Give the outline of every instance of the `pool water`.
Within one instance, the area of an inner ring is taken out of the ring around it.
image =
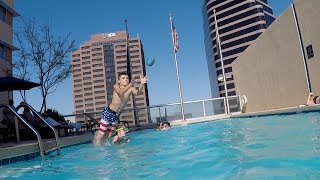
[[[206,179],[284,179],[320,179],[320,113],[313,112],[288,115],[280,115],[222,120],[174,127],[167,131],[157,131],[153,129],[134,132],[127,134],[134,139],[129,143],[116,146],[110,146],[94,147],[90,144],[84,144],[63,149],[60,156],[55,155],[47,156],[45,161],[35,160],[0,167],[0,179],[10,179],[15,177],[21,179],[40,179],[47,178],[54,179],[58,178],[63,179],[159,179],[165,178],[174,179],[193,179],[197,178]]]

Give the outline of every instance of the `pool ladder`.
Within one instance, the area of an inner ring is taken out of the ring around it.
[[[18,125],[18,120],[15,118],[17,118],[22,122],[30,129],[31,129],[36,136],[37,137],[39,149],[42,160],[44,159],[44,154],[52,151],[57,150],[58,154],[62,153],[61,152],[60,143],[58,135],[54,127],[53,127],[48,123],[45,120],[38,112],[28,104],[25,102],[21,102],[19,106],[18,106],[14,109],[12,106],[8,105],[4,105],[0,104],[0,108],[6,108],[10,110],[14,115],[15,121],[15,125],[16,135],[18,135],[18,130],[19,132]],[[34,116],[36,116],[48,126],[53,131],[55,138],[55,146],[51,148],[44,150],[44,149],[41,136],[39,132],[26,120],[18,113],[18,111],[21,107],[28,108],[33,112]],[[18,136],[17,137],[17,142],[20,142],[20,140]]]

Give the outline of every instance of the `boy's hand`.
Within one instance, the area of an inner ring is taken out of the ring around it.
[[[141,74],[140,76],[140,80],[141,84],[146,84],[147,82],[147,76],[143,77],[142,76]]]

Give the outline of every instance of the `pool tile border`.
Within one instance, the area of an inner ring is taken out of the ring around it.
[[[34,152],[28,153],[17,155],[18,156],[7,157],[3,159],[0,159],[0,167],[3,166],[21,162],[27,161],[40,157],[40,152],[38,151]],[[60,140],[61,146],[61,148],[64,148],[76,145],[88,143],[92,140],[93,135],[88,135],[90,136],[84,136],[70,137],[63,139]],[[30,143],[30,144],[26,144],[18,147],[13,147],[16,148],[23,148],[26,146],[31,146],[29,145],[32,144],[32,145],[37,147],[37,143]],[[49,155],[53,153],[54,152],[50,152],[46,154]]]
[[[0,160],[0,166],[2,166],[16,163],[20,162],[27,161],[34,159],[38,157],[40,157],[40,152],[33,152],[35,153],[26,154],[22,155],[9,158],[7,158]]]

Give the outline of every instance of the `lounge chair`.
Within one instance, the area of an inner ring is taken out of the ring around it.
[[[54,127],[65,126],[69,129],[73,129],[71,130],[75,129],[77,133],[78,132],[79,132],[83,126],[81,123],[73,123],[69,121],[66,122],[62,124],[50,117],[49,117],[45,119],[46,121],[47,122],[52,126]]]
[[[50,131],[48,131],[49,126],[38,117],[31,114],[31,112],[25,111],[23,113],[23,117],[35,127],[40,133],[42,137],[49,138],[48,133],[48,132],[52,132]],[[68,130],[74,128],[70,128],[67,124],[62,124],[58,122],[51,118],[46,118],[48,119],[45,119],[47,123],[54,127],[54,128],[58,130],[58,135],[61,136],[60,129],[64,130],[66,137],[68,134]]]

